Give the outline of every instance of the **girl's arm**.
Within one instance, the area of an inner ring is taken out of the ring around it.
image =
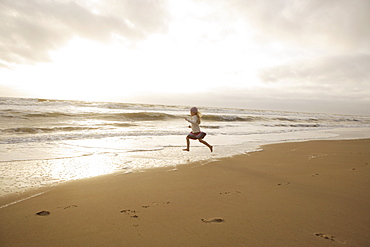
[[[197,118],[193,118],[189,119],[190,118],[185,118],[186,122],[187,120],[188,122],[193,124],[197,124],[198,120],[197,122]]]

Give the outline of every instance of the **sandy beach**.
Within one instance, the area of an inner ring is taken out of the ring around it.
[[[29,192],[30,198],[7,206],[6,205],[21,198],[7,197],[0,200],[0,246],[213,246],[360,246],[370,246],[370,195],[370,140],[346,140],[344,141],[316,141],[276,144],[263,146],[263,151],[227,158],[205,164],[197,163],[178,166],[176,171],[163,168],[140,173],[107,175],[94,178],[65,183],[59,186]]]

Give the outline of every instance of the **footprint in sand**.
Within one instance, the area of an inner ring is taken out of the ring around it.
[[[152,205],[156,206],[163,205],[167,205],[171,203],[168,201],[166,202],[161,203],[155,202],[153,202]],[[142,208],[148,208],[151,206],[147,205],[142,205]]]
[[[37,212],[36,215],[41,216],[46,216],[50,215],[50,212],[48,211],[42,210],[44,211]]]
[[[231,192],[222,192],[219,194],[224,195],[230,195],[242,193],[239,191],[233,191]]]
[[[156,206],[161,205],[166,205],[171,203],[168,201],[166,202],[161,203],[155,202],[151,203]],[[149,206],[148,205],[148,207],[149,207]]]
[[[135,210],[125,209],[121,210],[120,212],[125,214],[129,216],[131,217],[129,218],[137,219],[140,217],[137,215]]]
[[[346,244],[346,241],[344,241],[337,239],[332,235],[328,235],[323,233],[315,233],[315,236],[317,236],[331,241],[343,244]]]
[[[334,236],[330,236],[322,233],[316,233],[315,235],[319,237],[333,241],[335,241],[334,238]]]
[[[223,218],[219,217],[215,217],[213,218],[205,219],[201,219],[202,222],[207,223],[213,223],[220,224],[225,222],[225,220]]]
[[[277,184],[278,186],[283,185],[289,185],[290,183],[291,182],[288,182],[284,183],[279,183]]]
[[[119,212],[128,214],[132,213],[136,213],[134,212],[136,211],[128,209],[124,209]]]
[[[119,212],[122,213],[123,213],[130,216],[132,218],[136,218],[140,217],[136,214],[136,210],[126,209],[124,209]],[[163,205],[167,205],[171,203],[168,201],[167,202],[159,203],[155,202],[152,204],[156,206]],[[151,206],[147,205],[143,205],[140,207],[144,208],[148,208]],[[75,205],[70,206],[65,208],[74,207],[72,206],[78,207]]]
[[[122,213],[123,213],[128,216],[132,219],[135,220],[134,222],[137,222],[137,220],[141,220],[139,219],[140,211],[139,214],[135,211],[137,210],[125,209],[123,209],[119,212]],[[157,202],[151,203],[156,206],[163,205],[167,205],[171,203],[168,201],[166,202],[160,203]],[[146,209],[150,207],[149,205],[142,205],[141,207]],[[138,224],[134,224],[133,227],[135,227],[135,228],[139,226]],[[73,204],[72,206],[74,206]]]

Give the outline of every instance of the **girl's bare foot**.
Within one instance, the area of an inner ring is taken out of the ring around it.
[[[184,151],[191,151],[188,149],[181,149]]]
[[[213,152],[213,146],[211,146],[209,147],[211,152]]]

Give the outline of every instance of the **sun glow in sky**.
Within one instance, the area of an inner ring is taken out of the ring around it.
[[[352,114],[370,114],[370,31],[366,28],[370,20],[368,13],[370,2],[357,0],[349,2],[329,0],[323,4],[320,0],[302,1],[253,1],[231,0],[209,1],[182,0],[100,1],[66,0],[48,1],[23,0],[15,1],[6,0],[0,3],[1,30],[0,49],[0,96],[32,97],[66,99],[197,105],[259,109],[324,112]]]

